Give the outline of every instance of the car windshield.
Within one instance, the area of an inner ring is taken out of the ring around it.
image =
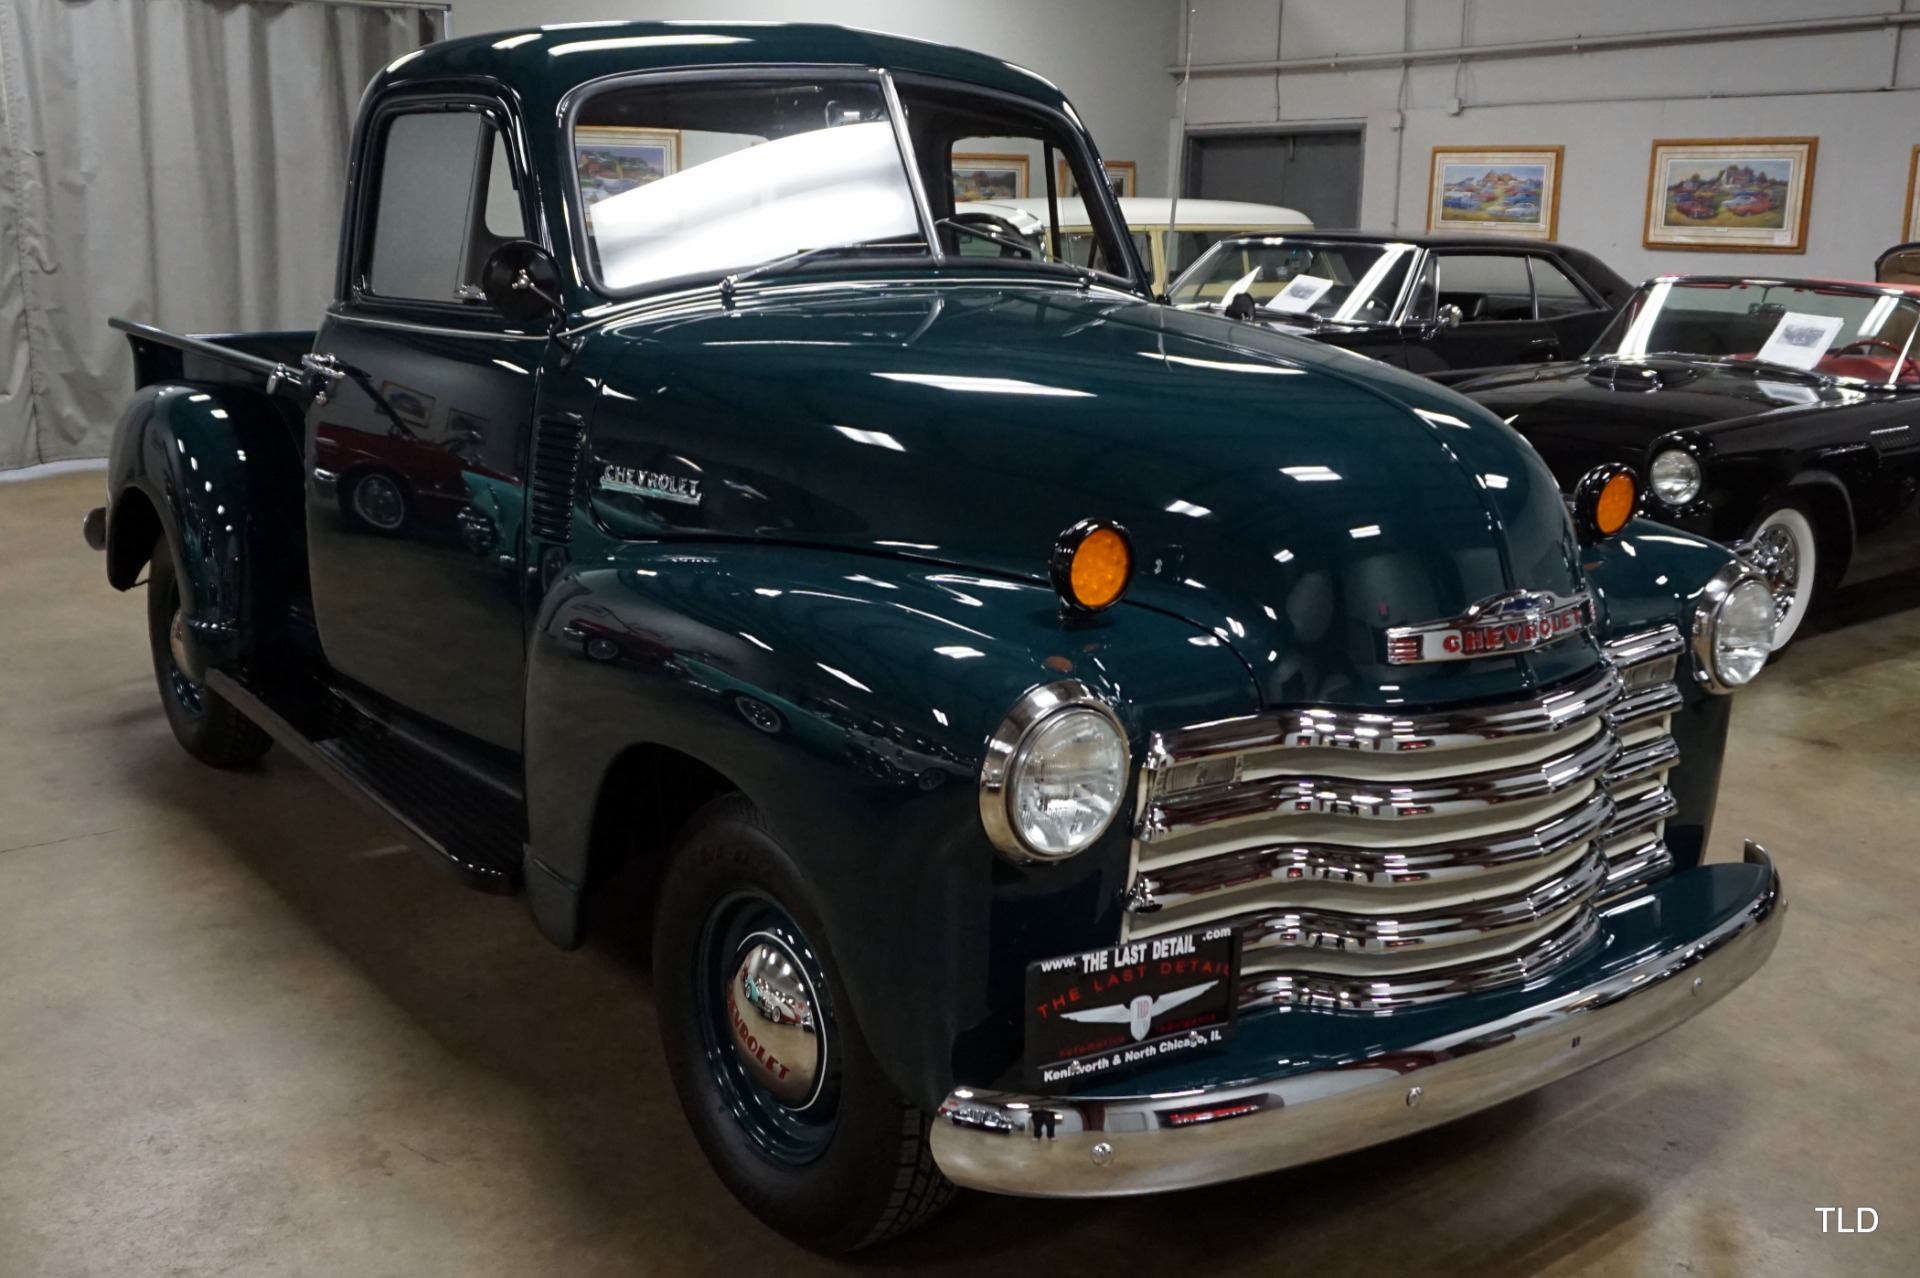
[[[1230,240],[1215,245],[1175,284],[1171,299],[1177,306],[1224,307],[1242,295],[1264,315],[1280,319],[1293,314],[1354,325],[1389,322],[1415,252],[1412,246],[1270,237],[1256,240]]]
[[[844,248],[848,254],[926,255],[927,244],[892,120],[877,81],[694,82],[616,89],[596,96],[583,105],[573,129],[572,147],[592,266],[601,285],[612,293],[630,292],[659,281],[737,272],[811,251]]]
[[[1589,353],[1590,358],[1632,359],[1660,353],[1678,353],[1700,358],[1788,367],[1849,383],[1920,385],[1920,362],[1915,361],[1914,338],[1920,315],[1920,300],[1897,293],[1856,286],[1758,281],[1657,280],[1640,288]]]

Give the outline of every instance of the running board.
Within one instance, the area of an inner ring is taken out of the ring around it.
[[[227,670],[209,670],[205,686],[232,704],[289,751],[372,812],[390,819],[412,845],[452,872],[465,886],[493,894],[512,895],[521,889],[521,837],[525,822],[522,805],[512,796],[422,748],[356,708],[351,700],[330,691],[335,708],[325,735],[308,736],[262,696]]]

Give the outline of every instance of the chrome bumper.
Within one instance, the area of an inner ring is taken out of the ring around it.
[[[1764,849],[1749,841],[1744,860],[1763,869],[1751,899],[1704,934],[1584,985],[1472,1028],[1340,1067],[1224,1087],[1129,1097],[1040,1097],[956,1089],[942,1105],[931,1135],[933,1156],[948,1177],[962,1186],[1006,1194],[1051,1197],[1113,1196],[1172,1190],[1256,1175],[1337,1155],[1434,1126],[1514,1098],[1641,1044],[1698,1014],[1756,972],[1775,946],[1785,910],[1778,875]]]

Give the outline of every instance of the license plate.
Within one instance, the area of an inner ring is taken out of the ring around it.
[[[1237,932],[1228,926],[1152,938],[1029,964],[1026,976],[1026,1059],[1029,1084],[1054,1085],[1164,1059],[1167,1055],[1222,1044],[1231,1034],[1236,1006]]]

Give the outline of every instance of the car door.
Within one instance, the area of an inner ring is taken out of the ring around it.
[[[546,336],[512,328],[480,295],[479,270],[494,247],[526,233],[527,211],[507,108],[486,98],[452,96],[405,98],[378,106],[364,129],[342,294],[316,334],[315,356],[338,375],[307,413],[308,531],[313,598],[322,648],[332,668],[418,714],[496,746],[519,750],[524,640],[518,571],[528,435]]]
[[[1427,375],[1556,358],[1562,351],[1557,333],[1537,317],[1527,253],[1477,249],[1436,249],[1429,254],[1426,271],[1416,294],[1416,307],[1431,308],[1431,319],[1419,316],[1406,347],[1408,370]]]
[[[1529,254],[1528,260],[1534,291],[1536,316],[1549,330],[1553,339],[1547,358],[1575,358],[1584,354],[1611,321],[1612,315],[1603,300],[1548,253]]]

